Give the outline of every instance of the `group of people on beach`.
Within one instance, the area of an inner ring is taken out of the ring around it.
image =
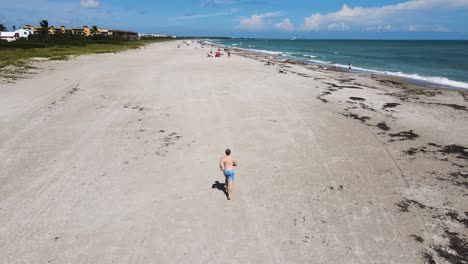
[[[221,51],[221,49],[218,49],[213,55],[213,51],[211,49],[210,52],[207,53],[207,57],[222,57],[220,56],[224,55]],[[227,51],[228,58],[232,57],[231,56],[231,52],[232,51],[228,50]]]
[[[338,65],[337,62],[333,62],[334,66],[334,69],[337,70],[338,69]],[[352,65],[350,62],[348,65],[348,71],[351,71],[352,69]]]

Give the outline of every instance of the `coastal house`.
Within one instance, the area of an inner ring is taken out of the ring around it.
[[[71,31],[73,35],[84,35],[83,30],[82,28],[71,28]]]
[[[138,34],[140,38],[143,37],[149,37],[164,38],[177,38],[176,36],[172,35],[155,34],[154,34]]]
[[[91,34],[91,29],[87,26],[83,26],[83,32],[85,36],[90,36]]]
[[[88,26],[83,26],[82,28],[78,28],[76,27],[71,29],[72,34],[75,35],[80,35],[89,36],[91,35],[91,31]]]
[[[19,34],[15,32],[0,32],[0,38],[1,40],[5,40],[9,42],[17,40],[19,38]]]
[[[103,35],[107,35],[105,36],[109,35],[113,35],[110,33],[109,34],[109,30],[104,28],[98,28],[98,34]]]
[[[72,34],[72,30],[70,29],[64,28],[66,27],[62,25],[61,28],[61,34]]]
[[[23,29],[31,31],[33,35],[34,34],[40,32],[41,28],[42,27],[37,27],[29,25],[25,25],[20,28]]]
[[[137,40],[139,37],[137,32],[126,31],[122,30],[108,30],[108,35],[112,35],[112,36],[128,40]]]
[[[28,38],[30,34],[31,35],[34,33],[30,30],[28,30],[26,29],[21,28],[13,32],[18,33],[20,39],[21,38]]]
[[[49,34],[53,35],[56,34],[60,34],[62,33],[62,29],[60,28],[55,28],[54,26],[50,26],[48,30]]]
[[[76,35],[89,36],[97,34],[97,35],[112,36],[128,40],[136,40],[140,38],[137,32],[128,31],[122,30],[114,30],[102,28],[98,28],[96,32],[92,32],[91,28],[87,26],[79,27],[73,27],[70,29],[65,28],[65,26],[57,27],[57,28],[52,26],[48,28],[48,34],[69,34]],[[28,30],[33,34],[40,33],[42,29],[41,27],[36,27],[29,25],[25,25],[20,29]],[[19,33],[22,34],[24,33]]]

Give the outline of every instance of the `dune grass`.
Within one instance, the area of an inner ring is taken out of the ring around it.
[[[0,77],[11,80],[16,80],[34,68],[31,64],[31,58],[43,58],[51,60],[68,60],[71,56],[88,54],[107,53],[115,53],[125,51],[131,49],[137,49],[147,44],[168,40],[139,40],[137,41],[130,41],[117,44],[90,44],[83,46],[55,46],[44,48],[4,48],[0,49]]]
[[[60,57],[65,58],[69,55],[78,55],[100,53],[112,53],[124,51],[130,49],[135,49],[147,44],[152,43],[157,41],[140,40],[138,41],[131,41],[120,44],[91,44],[84,46],[55,46],[44,48],[31,48],[27,49],[19,48],[12,48],[0,49],[0,67],[14,64],[19,61],[26,60],[33,58],[53,58]]]

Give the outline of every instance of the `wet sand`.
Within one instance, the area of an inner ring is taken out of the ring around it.
[[[463,92],[422,87],[394,79],[325,70],[315,66],[284,64],[285,74],[279,74],[277,65],[266,65],[262,58],[253,58],[235,51],[231,57],[207,58],[208,49],[183,46],[177,49],[177,41],[157,44],[124,53],[83,56],[67,62],[42,62],[37,65],[43,70],[30,78],[0,85],[0,259],[6,263],[383,263],[426,263],[446,261],[453,263],[467,261],[468,207],[466,187],[468,180],[467,96]],[[228,146],[239,163],[234,184],[233,200],[228,201],[224,193],[224,178],[218,167],[219,160]]]

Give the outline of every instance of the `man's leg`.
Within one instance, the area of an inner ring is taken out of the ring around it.
[[[227,189],[228,195],[228,199],[231,200],[231,196],[232,186],[231,188],[232,184],[232,180],[228,178],[228,183],[227,187],[228,185]]]
[[[225,177],[225,191],[227,196],[228,194],[228,183],[229,185],[228,181],[228,177]]]

